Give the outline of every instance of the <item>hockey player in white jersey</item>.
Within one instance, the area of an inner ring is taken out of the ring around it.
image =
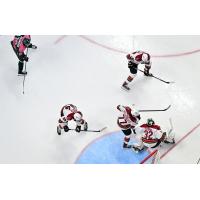
[[[140,115],[138,111],[132,106],[126,106],[118,105],[117,108],[120,112],[120,114],[117,120],[117,122],[118,126],[119,126],[124,134],[125,135],[123,144],[123,148],[132,148],[132,145],[129,145],[130,138],[132,134],[135,134],[134,129],[135,127],[138,123],[140,119]]]
[[[144,71],[144,75],[147,76],[151,76],[150,71],[149,73],[151,66],[151,58],[149,54],[143,51],[135,51],[135,52],[128,54],[126,57],[128,61],[128,67],[130,70],[130,74],[127,79],[122,85],[122,88],[126,90],[130,90],[129,84],[131,83],[136,76],[138,69],[138,65],[140,64],[144,64],[145,66]]]
[[[139,140],[138,144],[134,145],[133,144],[133,148],[137,153],[145,148],[157,148],[161,145],[160,144],[164,142],[165,143],[174,144],[175,142],[174,136],[171,132],[171,131],[167,133],[162,131],[159,125],[156,125],[153,119],[152,118],[148,118],[150,119],[147,119],[147,123],[144,124],[140,126],[140,127],[137,131],[137,135],[139,135]]]
[[[57,132],[59,136],[61,134],[61,130],[64,129],[65,132],[68,132],[70,130],[68,124],[69,121],[74,121],[76,124],[75,132],[80,132],[82,127],[84,131],[87,131],[88,127],[88,123],[83,119],[83,115],[79,110],[78,112],[77,107],[72,104],[68,104],[64,106],[63,107],[60,112],[61,116],[58,121]]]

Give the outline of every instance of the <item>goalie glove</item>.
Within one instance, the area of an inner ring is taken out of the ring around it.
[[[170,131],[166,133],[166,137],[164,141],[164,143],[170,144],[174,144],[175,142],[175,134],[176,133],[172,132],[172,128]]]

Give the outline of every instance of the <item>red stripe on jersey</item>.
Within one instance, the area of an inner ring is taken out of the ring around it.
[[[142,138],[142,141],[145,143],[152,144],[153,143],[157,143],[158,141],[158,139],[146,139]]]
[[[158,130],[161,130],[160,126],[156,125],[149,126],[146,124],[144,124],[139,127],[144,128],[150,128]]]

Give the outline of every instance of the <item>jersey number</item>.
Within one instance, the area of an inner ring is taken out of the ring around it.
[[[153,133],[152,130],[148,129],[147,131],[147,129],[143,132],[145,132],[145,137],[144,135],[143,139],[148,140],[154,139],[152,137]]]

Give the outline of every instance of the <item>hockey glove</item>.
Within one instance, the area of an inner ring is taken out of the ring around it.
[[[32,45],[31,49],[32,48],[33,49],[37,49],[37,46],[36,45]]]
[[[75,131],[78,132],[82,131],[81,130],[81,126],[76,126],[76,127]]]
[[[64,131],[67,132],[69,131],[69,128],[66,124],[64,127]]]
[[[28,62],[29,58],[25,55],[23,58],[24,61]]]
[[[144,70],[144,75],[146,76],[150,76],[149,70],[145,69]]]

